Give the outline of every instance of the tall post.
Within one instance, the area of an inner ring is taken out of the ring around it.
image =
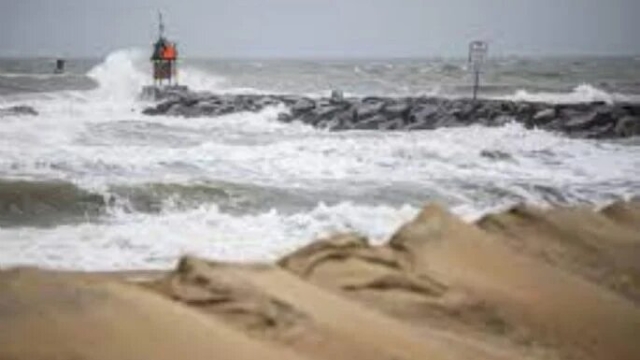
[[[479,88],[480,72],[476,70],[474,72],[474,78],[473,97],[473,101],[476,101],[477,97],[478,89]]]
[[[483,41],[472,41],[469,46],[469,56],[468,60],[469,64],[469,67],[474,74],[473,99],[474,103],[476,101],[479,88],[480,78],[480,74],[482,70],[482,67],[485,61],[488,50],[488,44]]]

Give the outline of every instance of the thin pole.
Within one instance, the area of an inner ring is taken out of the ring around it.
[[[477,68],[475,71],[475,78],[473,92],[473,100],[475,101],[477,98],[477,96],[479,85],[480,76],[479,75],[480,73]]]
[[[159,24],[159,38],[162,38],[164,35],[165,26],[164,26],[162,14],[159,10],[158,12]]]

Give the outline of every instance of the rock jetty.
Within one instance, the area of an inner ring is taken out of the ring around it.
[[[317,127],[334,131],[349,130],[427,130],[445,127],[456,127],[472,125],[500,126],[510,122],[518,122],[529,128],[537,128],[562,133],[572,137],[585,138],[619,138],[640,135],[640,103],[608,103],[600,102],[569,104],[556,104],[494,100],[451,99],[428,97],[365,97],[361,98],[334,96],[326,98],[314,98],[291,95],[237,94],[215,94],[206,92],[173,91],[159,94],[160,102],[143,110],[143,114],[190,117],[215,117],[238,112],[257,112],[267,107],[281,105],[285,108],[278,118],[282,122],[297,121]]]

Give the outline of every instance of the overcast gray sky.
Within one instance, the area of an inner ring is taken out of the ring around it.
[[[164,11],[169,36],[178,41],[183,55],[197,57],[394,57],[419,56],[464,56],[468,41],[478,38],[489,40],[493,55],[640,54],[640,0],[192,0],[99,0],[0,0],[0,56],[102,56],[114,50],[131,47],[149,48],[156,32],[156,10]]]

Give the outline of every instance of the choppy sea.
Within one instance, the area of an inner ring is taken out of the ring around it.
[[[383,243],[399,225],[413,217],[426,202],[439,202],[470,221],[486,213],[524,202],[542,205],[587,204],[595,206],[640,195],[640,139],[598,140],[573,139],[512,124],[497,128],[471,127],[407,132],[360,131],[330,132],[295,123],[285,124],[276,120],[280,108],[269,108],[259,113],[240,113],[217,118],[148,117],[140,113],[147,104],[137,98],[141,87],[150,83],[147,54],[139,50],[119,50],[102,59],[68,59],[66,74],[52,75],[54,59],[0,59],[0,109],[15,105],[30,105],[40,113],[36,116],[0,116],[0,266],[29,265],[68,269],[104,270],[168,268],[184,253],[222,260],[267,261],[336,231],[357,231]],[[194,89],[230,93],[279,93],[323,96],[338,88],[350,95],[468,97],[471,78],[464,59],[242,60],[187,59],[180,63],[180,82]],[[640,101],[640,58],[517,58],[491,59],[482,76],[482,97],[551,102]]]

